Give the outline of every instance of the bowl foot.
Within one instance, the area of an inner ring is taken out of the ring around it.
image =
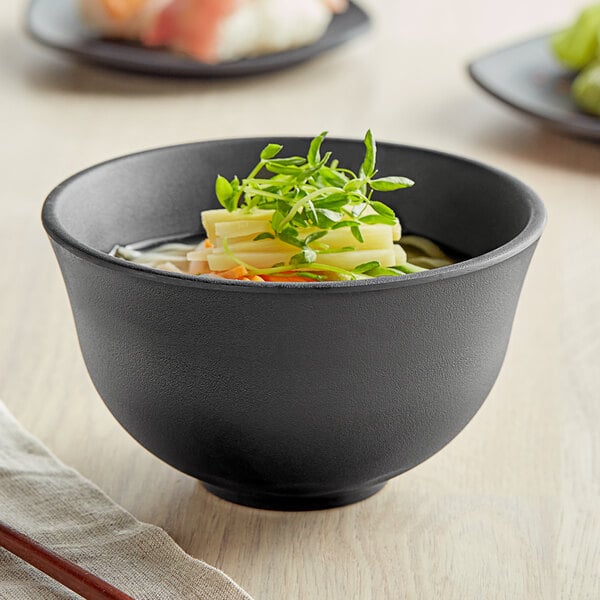
[[[282,495],[257,492],[249,492],[227,489],[207,484],[203,484],[208,491],[218,497],[237,504],[261,509],[287,511],[297,511],[320,510],[338,507],[358,502],[368,498],[383,488],[386,482],[357,489],[321,495],[307,496]]]

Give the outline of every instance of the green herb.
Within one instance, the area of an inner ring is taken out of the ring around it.
[[[380,263],[377,261],[369,261],[371,262],[364,263],[354,268],[353,271],[355,273],[364,273],[372,270],[376,268],[380,267]]]
[[[303,248],[302,252],[299,253],[291,257],[290,264],[295,266],[298,265],[305,265],[310,264],[316,262],[317,258],[317,254],[314,250],[307,246]]]
[[[407,262],[401,265],[398,265],[390,268],[402,273],[408,274],[426,271],[427,269],[412,264]]]
[[[215,189],[217,197],[219,201],[227,210],[231,212],[234,208],[233,201],[234,194],[234,190],[232,184],[224,177],[219,174],[216,180]]]
[[[394,227],[398,222],[393,209],[372,197],[374,192],[388,192],[412,186],[413,182],[405,177],[393,176],[377,177],[376,161],[377,149],[370,129],[364,137],[365,154],[358,173],[339,166],[338,160],[332,159],[330,151],[323,154],[321,148],[328,132],[323,132],[311,141],[306,156],[279,157],[283,146],[269,143],[260,154],[260,160],[247,176],[240,181],[236,176],[230,181],[219,174],[215,184],[216,195],[221,205],[230,212],[240,209],[246,211],[257,209],[272,210],[271,231],[259,234],[253,240],[278,239],[300,250],[291,259],[287,267],[297,272],[300,268],[309,268],[311,272],[325,270],[353,278],[379,267],[379,262],[365,271],[362,264],[353,272],[317,265],[318,251],[330,250],[318,241],[330,231],[347,226],[359,244],[364,242],[361,230],[362,225],[382,224]],[[261,273],[259,269],[251,268],[253,273]],[[354,250],[346,246],[343,251]]]
[[[264,232],[259,234],[254,238],[253,237],[253,241],[257,241],[265,239],[275,239],[274,235],[268,232]]]
[[[372,277],[393,276],[397,276],[403,274],[403,273],[391,267],[382,267],[378,266],[378,267],[371,269],[364,273]]]

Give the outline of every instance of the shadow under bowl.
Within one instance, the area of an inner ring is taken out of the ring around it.
[[[114,245],[201,232],[200,210],[217,207],[213,189],[216,174],[241,176],[250,170],[268,139],[241,139],[173,146],[118,158],[79,173],[57,187],[44,202],[43,219],[68,290],[83,356],[95,387],[117,420],[148,450],[176,468],[203,481],[210,491],[231,501],[262,508],[289,510],[319,509],[351,503],[375,493],[389,479],[417,465],[442,448],[463,429],[487,397],[503,361],[524,276],[545,222],[545,209],[535,193],[514,178],[478,163],[429,150],[390,144],[378,145],[378,169],[383,175],[401,173],[417,181],[413,188],[385,194],[383,199],[394,208],[406,230],[429,237],[472,258],[451,266],[407,276],[351,282],[323,282],[310,284],[215,281],[156,271],[109,256]],[[361,141],[329,139],[325,145],[345,165],[358,170],[364,150]],[[309,138],[279,138],[288,154],[305,154]]]

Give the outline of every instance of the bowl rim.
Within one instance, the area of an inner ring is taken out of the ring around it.
[[[365,280],[309,282],[256,282],[219,279],[163,271],[129,262],[88,246],[69,234],[62,225],[57,215],[57,206],[60,201],[62,193],[71,183],[84,177],[91,172],[116,162],[145,155],[158,154],[167,150],[206,146],[218,144],[253,142],[258,144],[276,142],[283,144],[300,141],[310,143],[311,138],[306,136],[275,136],[269,136],[215,139],[163,146],[126,154],[95,164],[75,173],[57,185],[47,196],[42,207],[42,223],[49,238],[72,253],[97,265],[127,274],[168,284],[188,286],[206,289],[265,293],[270,292],[294,292],[320,290],[333,292],[368,291],[407,286],[461,276],[493,266],[519,254],[538,241],[546,224],[547,212],[541,199],[529,186],[506,172],[478,161],[450,153],[423,147],[386,142],[377,142],[378,148],[400,149],[443,158],[484,170],[514,185],[523,191],[525,202],[529,210],[529,218],[524,228],[513,238],[506,243],[488,252],[448,266],[401,276],[386,276]],[[362,140],[355,138],[328,137],[327,141],[351,144],[363,144]]]

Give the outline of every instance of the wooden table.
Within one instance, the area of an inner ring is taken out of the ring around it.
[[[364,0],[376,22],[370,35],[311,63],[284,72],[231,81],[170,81],[115,73],[75,64],[29,42],[20,27],[25,2],[0,2],[1,217],[0,222],[0,396],[22,422],[62,459],[83,473],[139,518],[164,527],[186,551],[226,571],[258,600],[501,599],[599,598],[600,588],[600,146],[544,131],[480,93],[465,75],[464,62],[483,51],[555,27],[573,16],[578,1],[518,0],[490,3],[473,0],[411,3],[394,0]],[[54,185],[77,170],[110,157],[146,148],[201,139],[268,134],[313,134],[325,129],[338,136],[360,136],[370,126],[379,139],[427,146],[473,157],[513,173],[537,190],[548,206],[550,221],[526,280],[504,368],[484,407],[455,441],[424,464],[389,483],[381,493],[360,504],[336,510],[301,514],[259,511],[226,503],[208,494],[198,482],[169,468],[136,444],[112,418],[94,390],[83,365],[63,283],[38,217],[43,198]]]

